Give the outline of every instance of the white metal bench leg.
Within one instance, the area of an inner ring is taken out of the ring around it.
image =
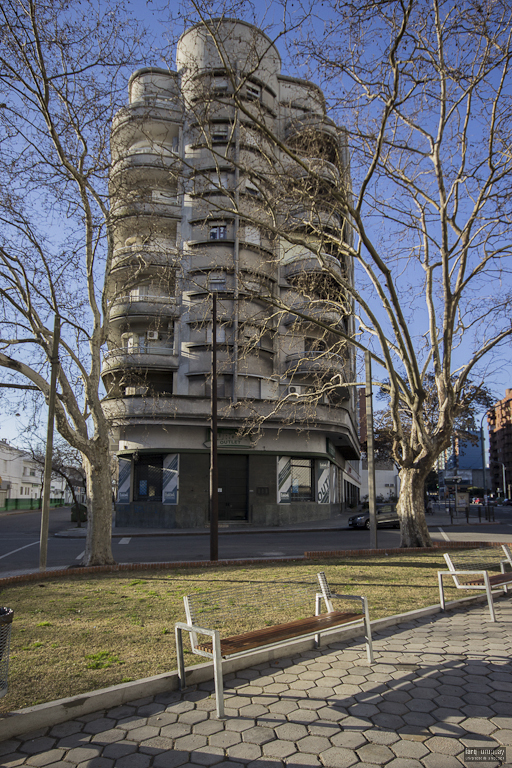
[[[491,619],[492,622],[496,622],[496,618],[493,604],[493,600],[491,588],[487,572],[484,572],[484,579],[487,598]]]
[[[440,572],[438,572],[438,582],[439,586],[440,602],[440,606],[442,611],[445,611],[445,603],[444,588],[442,576],[444,575]]]
[[[213,636],[213,654],[214,676],[217,718],[224,718],[224,704],[223,683],[222,660],[220,642],[220,635],[218,631],[214,631]]]
[[[369,663],[374,663],[374,659],[372,639],[371,626],[369,616],[368,606],[367,599],[363,597],[364,619],[365,631],[366,639],[367,657]]]
[[[176,648],[178,673],[179,685],[180,690],[184,690],[186,686],[185,675],[185,671],[183,649],[183,644],[182,629],[179,627],[175,627]]]

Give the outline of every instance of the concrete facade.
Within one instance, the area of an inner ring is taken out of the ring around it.
[[[347,461],[359,459],[354,393],[344,384],[354,379],[354,354],[335,332],[353,332],[351,303],[339,283],[353,279],[353,266],[343,246],[351,240],[350,228],[329,201],[329,185],[348,178],[348,155],[342,131],[326,116],[323,94],[315,84],[281,75],[279,54],[263,32],[244,22],[225,20],[218,25],[218,48],[204,25],[196,25],[182,35],[177,49],[177,72],[151,68],[136,71],[129,83],[129,104],[115,116],[112,128],[111,208],[114,221],[114,249],[108,284],[111,330],[103,374],[119,469],[116,526],[201,527],[208,524],[212,343],[212,294],[217,294],[219,519],[267,526],[338,515],[357,485]],[[303,165],[309,162],[322,185],[308,191],[308,205],[296,195],[307,186]],[[280,302],[321,319],[323,329],[276,305]],[[302,161],[293,163],[283,148],[289,147]],[[274,201],[279,221],[274,221],[268,200]],[[264,126],[283,144],[270,141]],[[233,92],[242,94],[237,106]]]
[[[510,498],[512,481],[512,389],[507,389],[504,398],[496,403],[488,413],[490,481],[493,492]]]

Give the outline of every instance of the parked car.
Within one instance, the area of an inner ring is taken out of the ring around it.
[[[474,497],[471,503],[474,504],[483,504],[484,502],[484,500],[482,498],[478,497]]]
[[[386,527],[399,528],[400,526],[395,504],[386,503],[377,505],[377,527]],[[349,518],[348,523],[350,527],[370,529],[370,519],[369,508],[367,507]]]

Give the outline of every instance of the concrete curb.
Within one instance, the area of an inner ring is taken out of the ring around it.
[[[155,676],[77,695],[12,712],[0,717],[0,741],[15,737],[22,734],[48,727],[92,713],[122,705],[127,702],[179,689],[177,670]],[[256,650],[223,662],[224,675],[261,663],[294,655],[315,647],[314,639],[301,639],[277,648]],[[374,633],[386,628],[440,613],[441,609],[439,605],[435,605],[372,621],[372,629]],[[213,679],[213,671],[212,662],[186,667],[187,685],[193,685]],[[361,626],[339,629],[324,634],[322,646],[337,642],[350,640],[363,634]],[[446,610],[452,610],[470,603],[486,601],[486,595],[477,595],[446,603]]]
[[[0,588],[14,584],[54,578],[62,578],[74,575],[89,575],[95,573],[112,573],[124,571],[159,570],[167,570],[189,568],[206,568],[227,567],[239,565],[265,564],[304,561],[303,560],[349,557],[393,555],[423,553],[430,552],[434,550],[500,548],[502,543],[512,547],[512,542],[467,542],[434,541],[431,549],[419,548],[398,548],[360,549],[304,552],[304,555],[261,558],[251,558],[211,561],[207,560],[195,561],[148,563],[123,563],[111,565],[95,566],[60,567],[56,569],[42,572],[36,570],[0,578]]]

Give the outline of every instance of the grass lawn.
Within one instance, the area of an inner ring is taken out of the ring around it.
[[[14,609],[8,694],[0,700],[0,713],[176,669],[174,621],[185,620],[182,595],[246,583],[315,581],[317,572],[324,569],[331,587],[346,594],[362,594],[368,598],[371,620],[439,603],[436,570],[446,568],[440,551],[426,553],[375,558],[366,557],[235,567],[183,569],[130,573],[92,574],[10,586],[0,589],[0,604]],[[484,556],[495,565],[500,560],[500,550],[489,550]],[[459,598],[461,594],[446,583],[447,600]],[[202,663],[201,657],[187,653],[186,664]],[[457,552],[456,561],[460,562],[462,553]],[[314,614],[314,604],[312,600],[310,611]]]

